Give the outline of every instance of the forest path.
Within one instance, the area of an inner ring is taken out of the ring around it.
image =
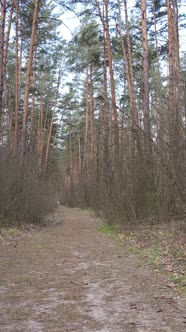
[[[87,212],[83,212],[79,209],[72,209],[64,207],[60,207],[55,214],[56,224],[28,234],[13,245],[2,246],[0,256],[0,331],[25,332],[113,332],[164,332],[184,332],[186,325],[184,321],[183,303],[179,304],[179,299],[165,287],[163,279],[148,266],[140,267],[136,257],[128,255],[126,250],[110,239],[96,230],[96,222]]]

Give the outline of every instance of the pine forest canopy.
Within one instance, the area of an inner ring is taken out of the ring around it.
[[[153,217],[159,218],[177,215],[185,217],[186,181],[186,69],[185,54],[186,18],[184,12],[186,1],[170,0],[133,1],[121,0],[60,0],[56,1],[40,0],[2,0],[1,5],[0,47],[0,149],[1,161],[16,159],[21,169],[34,169],[38,176],[46,181],[56,177],[56,186],[62,203],[70,205],[86,205],[102,211],[109,220],[142,220]],[[72,32],[70,38],[64,36],[67,30]],[[70,16],[74,17],[75,26]]]

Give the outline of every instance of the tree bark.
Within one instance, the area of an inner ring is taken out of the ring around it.
[[[35,47],[33,58],[33,62],[32,67],[33,69],[31,81],[31,85],[33,90],[32,97],[31,113],[30,124],[30,146],[33,152],[35,148],[35,93],[36,79],[36,65],[37,59],[36,61],[37,56],[37,52]],[[36,39],[35,41],[35,46],[36,44]]]
[[[93,90],[93,83],[92,70],[92,66],[90,63],[89,68],[89,93],[90,111],[90,147],[91,151],[90,153],[91,161],[94,161],[95,159],[95,126],[94,111],[94,107]]]
[[[144,135],[145,153],[147,158],[147,162],[151,161],[152,156],[151,135],[151,126],[150,122],[149,105],[149,58],[148,60],[149,54],[148,46],[147,31],[147,26],[146,5],[146,0],[141,0],[141,20],[142,42],[142,46],[143,50],[142,54],[143,60],[142,59],[143,71],[142,93],[142,100],[144,119]]]
[[[59,94],[59,90],[61,77],[61,73],[59,70],[58,79],[56,90],[56,94],[55,98],[54,103],[52,114],[51,120],[50,123],[49,131],[47,139],[46,149],[45,160],[44,165],[47,170],[49,155],[50,145],[52,130],[54,118],[56,111],[58,99]]]
[[[71,127],[70,129],[71,124],[69,124],[69,136],[68,153],[69,166],[70,180],[70,204],[72,208],[74,205],[74,179],[73,168],[73,164],[72,147],[72,136]]]
[[[108,100],[108,89],[107,68],[107,51],[106,46],[105,39],[103,40],[104,46],[103,70],[103,109],[101,109],[102,112],[101,117],[102,121],[101,125],[101,129],[103,144],[101,141],[101,147],[100,145],[98,151],[99,153],[100,165],[98,165],[99,169],[98,169],[97,173],[100,174],[103,181],[105,183],[107,182],[109,177],[111,168],[110,151],[109,145],[111,146],[110,127],[110,108]]]
[[[13,146],[14,154],[16,154],[18,145],[18,137],[19,123],[18,123],[20,107],[20,77],[21,57],[21,49],[19,54],[19,1],[20,0],[16,1],[16,17],[15,22],[16,26],[15,33],[15,53],[16,61],[15,80],[15,125],[14,138],[14,142]]]
[[[172,160],[173,164],[178,163],[179,145],[180,128],[179,95],[179,91],[178,93],[179,85],[179,49],[178,26],[178,15],[177,0],[167,0],[168,25],[168,41],[169,75],[169,139],[172,151]]]
[[[6,90],[6,73],[7,65],[8,49],[9,45],[10,33],[12,22],[12,18],[14,9],[14,5],[13,0],[12,0],[10,5],[10,9],[8,21],[6,34],[5,43],[4,51],[3,62],[3,75],[4,81],[3,85],[5,90]],[[18,0],[16,2],[16,6],[18,1],[19,2],[20,1]]]
[[[84,147],[83,158],[83,162],[82,164],[83,168],[87,169],[87,164],[88,158],[87,154],[88,150],[88,139],[89,121],[89,92],[88,75],[88,67],[87,65],[86,70],[85,93],[85,120],[84,137]]]
[[[125,25],[126,35],[126,40],[127,46],[125,46],[122,34],[121,23],[121,15],[120,0],[118,0],[119,21],[118,28],[118,32],[120,37],[120,41],[123,55],[125,66],[125,72],[128,85],[129,93],[130,110],[131,118],[132,141],[132,155],[134,158],[136,147],[136,141],[138,141],[139,140],[137,132],[138,132],[138,123],[136,105],[136,99],[134,85],[134,76],[133,72],[132,55],[131,44],[130,39],[129,26],[128,17],[127,4],[126,0],[124,0]]]
[[[109,28],[108,4],[108,0],[104,0],[103,3],[103,15],[101,12],[100,6],[98,1],[96,0],[95,0],[99,15],[103,26],[104,32],[104,36],[107,50],[108,64],[109,68],[110,84],[111,91],[112,109],[113,122],[114,138],[114,151],[115,159],[116,163],[119,157],[119,139],[118,122],[118,118],[116,101],[115,84],[114,74],[113,63],[111,47],[110,35]]]
[[[23,118],[23,122],[22,139],[22,153],[24,154],[26,151],[27,130],[27,121],[29,102],[29,95],[31,80],[30,81],[31,75],[31,74],[33,59],[35,44],[35,40],[37,29],[37,24],[39,9],[40,0],[35,0],[34,3],[33,21],[32,24],[32,31],[31,36],[29,53],[27,65],[26,80],[24,98]]]
[[[78,159],[79,173],[80,175],[82,163],[81,162],[82,159],[80,158],[82,158],[81,153],[81,140],[80,133],[78,133]]]
[[[43,119],[43,82],[41,82],[40,96],[39,107],[38,123],[37,132],[38,130],[37,137],[37,149],[38,159],[38,163],[40,167],[42,166],[43,152],[44,139],[43,134],[44,136]]]
[[[1,8],[0,27],[0,142],[2,142],[2,135],[3,135],[2,130],[2,126],[3,108],[3,101],[4,83],[4,53],[5,31],[5,27],[6,9],[6,0],[2,0],[1,3]]]

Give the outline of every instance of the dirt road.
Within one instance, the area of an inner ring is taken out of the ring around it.
[[[167,288],[161,276],[148,266],[144,267],[139,265],[136,257],[128,255],[126,250],[103,234],[98,233],[95,222],[88,214],[78,209],[60,207],[55,216],[57,224],[26,235],[17,241],[1,247],[0,260],[0,331],[23,332],[123,332],[183,332],[186,328],[186,315],[184,311],[184,302]]]

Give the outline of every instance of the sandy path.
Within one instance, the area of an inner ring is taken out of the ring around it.
[[[0,263],[0,331],[25,332],[111,332],[151,332],[183,332],[186,328],[186,320],[183,301],[170,292],[159,275],[148,267],[140,267],[135,257],[127,255],[125,250],[107,237],[97,232],[95,221],[86,213],[79,210],[60,207],[56,215],[58,224],[33,233],[20,240],[16,246],[10,245],[1,248]]]

